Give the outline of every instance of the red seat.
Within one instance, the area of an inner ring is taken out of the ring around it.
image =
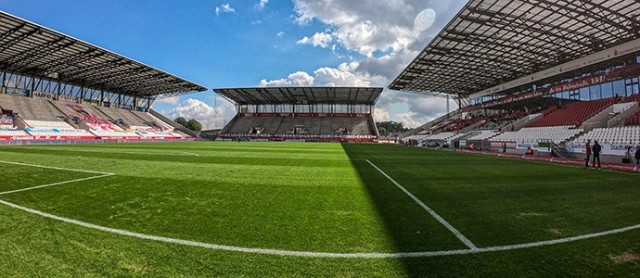
[[[540,120],[528,126],[529,127],[536,127],[559,126],[573,125],[578,126],[588,119],[610,106],[616,103],[619,99],[614,97],[606,99],[583,102],[576,102],[567,104],[565,108],[554,111],[545,116]]]

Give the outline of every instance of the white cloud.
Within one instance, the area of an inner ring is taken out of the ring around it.
[[[306,37],[296,42],[330,49],[334,54],[337,48],[356,52],[366,57],[354,62],[344,63],[334,67],[320,67],[311,73],[297,72],[284,79],[269,80],[261,80],[260,86],[295,86],[305,84],[316,86],[373,86],[386,87],[466,3],[466,0],[437,1],[408,0],[368,1],[363,5],[361,1],[345,0],[294,0],[295,22],[303,27],[315,21],[325,25],[326,31],[322,33],[316,33],[312,38]],[[376,120],[391,120],[403,122],[407,126],[416,127],[438,117],[446,112],[446,102],[444,98],[393,91],[385,89],[376,106],[375,115]],[[433,14],[417,16],[428,8],[433,9]],[[453,101],[450,106],[452,110],[458,108]]]
[[[333,38],[331,34],[323,33],[319,33],[319,32],[314,34],[311,38],[305,36],[305,37],[298,41],[297,40],[297,44],[309,44],[314,46],[315,47],[327,48],[329,45],[333,40]]]
[[[284,37],[285,33],[286,32],[281,31],[276,34],[278,38],[280,38]]]
[[[412,0],[370,1],[365,5],[358,1],[346,0],[294,0],[294,7],[296,14],[296,22],[302,25],[309,24],[313,19],[333,28],[331,34],[335,40],[341,42],[347,49],[356,51],[366,56],[372,56],[374,51],[391,49],[396,50],[404,48],[411,42],[416,40],[420,33],[413,30],[413,18],[420,12],[416,7],[425,5],[424,1]],[[391,14],[398,16],[389,16]]]
[[[183,117],[186,119],[196,119],[203,125],[203,129],[211,129],[224,127],[226,118],[225,117],[229,110],[223,106],[213,107],[199,100],[190,98],[180,104],[169,112],[168,114],[170,118],[174,119],[178,117]]]
[[[180,101],[179,96],[169,97],[162,97],[162,96],[160,97],[154,101],[154,104],[166,104],[177,105],[179,102]]]
[[[307,73],[302,71],[298,71],[289,75],[288,78],[268,81],[264,79],[260,81],[259,86],[262,87],[275,87],[298,86],[312,86],[314,82],[314,78]]]
[[[404,123],[405,126],[414,128],[437,118],[446,113],[446,98],[426,95],[421,95],[410,93],[386,90],[381,96],[376,106],[376,121],[386,121],[391,120]],[[451,111],[457,109],[457,105],[454,100],[450,99],[449,106]],[[402,113],[397,111],[402,109]]]
[[[229,3],[225,3],[227,4],[223,4],[220,6],[215,8],[215,12],[217,16],[218,15],[221,13],[235,13],[235,9],[232,7],[231,7]]]
[[[269,0],[260,0],[258,4],[257,3],[257,8],[260,10],[264,9],[269,2]]]

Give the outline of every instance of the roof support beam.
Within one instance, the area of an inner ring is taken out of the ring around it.
[[[25,33],[19,35],[13,38],[9,39],[5,41],[4,38],[0,38],[0,52],[3,52],[12,47],[17,43],[40,31],[40,29],[39,28],[35,28]]]
[[[27,60],[31,58],[38,57],[44,53],[46,54],[47,49],[55,45],[64,40],[64,37],[59,37],[54,40],[46,42],[39,45],[26,51],[20,53],[3,61],[10,65],[19,64],[25,60]]]
[[[54,53],[71,46],[75,44],[76,43],[72,41],[67,43],[56,45],[58,46],[53,47],[46,51],[43,51],[34,55],[30,57],[25,58],[25,60],[20,62],[17,62],[17,64],[23,64],[23,66],[19,67],[19,70],[23,70],[28,68],[32,68],[40,70],[39,64],[35,62],[40,60],[53,54]]]

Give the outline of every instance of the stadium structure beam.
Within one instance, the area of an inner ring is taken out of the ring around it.
[[[83,76],[79,75],[82,73],[88,73],[101,74],[99,73],[107,74],[109,70],[115,69],[118,65],[114,65],[114,63],[121,63],[126,64],[125,60],[117,58],[113,60],[108,60],[98,63],[94,63],[87,66],[79,64],[74,65],[74,67],[66,67],[58,71],[60,76],[71,76],[75,79],[79,79]]]
[[[76,53],[72,52],[64,56],[60,59],[56,61],[55,60],[40,64],[35,64],[34,67],[40,67],[49,72],[53,73],[57,73],[62,70],[69,67],[71,65],[79,65],[87,61],[95,59],[107,54],[96,49],[88,49],[88,50],[81,52]]]
[[[277,99],[270,94],[264,92],[266,91],[265,88],[257,88],[256,90],[259,94],[262,97],[269,102],[277,102]]]
[[[449,94],[471,95],[493,86],[521,78],[535,72],[539,72],[582,57],[640,38],[640,25],[636,11],[640,9],[640,1],[630,0],[592,1],[578,0],[471,0],[389,86],[391,89],[412,91],[417,90],[439,91]],[[443,78],[437,74],[444,74],[449,78]],[[460,84],[469,83],[474,85]]]
[[[48,52],[49,48],[55,48],[56,44],[57,44],[65,39],[64,37],[59,37],[52,41],[48,41],[36,46],[33,48],[6,59],[3,62],[14,65],[21,65],[26,60],[36,58],[40,55],[46,56]]]
[[[535,46],[528,43],[528,42],[513,40],[512,37],[508,38],[497,39],[495,36],[489,36],[482,34],[470,34],[458,33],[454,30],[446,32],[457,36],[462,36],[466,39],[462,39],[462,43],[472,42],[474,46],[477,46],[489,44],[502,48],[507,48],[518,53],[521,56],[532,57],[530,58],[537,59],[547,57],[551,52],[547,49],[540,49],[540,51],[534,51]],[[521,51],[532,56],[529,56],[520,54]],[[445,34],[444,39],[450,39]]]
[[[24,65],[22,66],[17,68],[18,71],[26,70],[28,68],[26,67],[34,68],[38,68],[37,65],[32,65],[34,61],[36,61],[52,54],[75,44],[73,41],[57,45],[53,47],[46,51],[41,52],[26,58],[23,62],[18,62]]]
[[[565,3],[565,9],[568,11],[580,11],[584,14],[586,19],[590,18],[597,19],[596,23],[608,24],[616,28],[612,30],[625,30],[630,33],[633,33],[631,28],[611,19],[612,15],[629,21],[633,21],[633,19],[616,12],[602,5],[597,4],[592,1],[587,1],[581,0],[575,1],[559,0]],[[545,0],[538,0],[548,3],[549,5],[553,5],[560,6],[559,4],[555,3]],[[602,32],[611,32],[611,29],[603,29],[599,28]],[[591,26],[598,28],[599,24],[593,24],[593,22],[590,22]],[[618,39],[622,40],[625,37],[617,35]],[[595,12],[595,8],[600,9],[601,13]],[[577,1],[581,4],[576,4]],[[616,35],[612,33],[612,35]]]
[[[157,93],[178,92],[185,93],[193,91],[204,91],[206,88],[109,51],[39,25],[0,11],[0,68],[17,75],[39,77],[57,81],[66,85],[77,86],[84,88],[89,86],[93,89],[103,89],[109,87],[112,93],[123,93],[133,95],[138,95],[142,92],[130,89],[141,83],[150,85],[161,84],[157,89]],[[165,73],[168,79],[181,81],[175,85],[166,81],[163,76],[160,81],[155,73]],[[143,73],[139,69],[145,69]],[[156,78],[157,80],[146,80]]]
[[[162,83],[159,83],[155,84],[142,84],[136,87],[132,87],[139,91],[144,95],[148,95],[148,94],[152,93],[161,88],[166,88],[167,93],[176,93],[177,90],[183,86],[180,84],[169,85]]]
[[[278,91],[283,95],[287,102],[292,103],[290,104],[295,104],[295,98],[290,95],[292,94],[288,91],[283,90],[282,88],[278,88]]]
[[[0,41],[0,52],[4,52],[8,49],[12,47],[18,42],[23,40],[36,33],[40,31],[40,30],[41,29],[37,28],[32,30],[25,33],[19,35],[7,41]]]
[[[96,83],[108,76],[117,76],[126,73],[130,72],[133,68],[127,67],[133,64],[128,61],[122,60],[115,63],[108,62],[100,67],[93,67],[91,70],[87,69],[79,68],[77,72],[73,75],[80,80],[87,79],[95,79]],[[106,68],[106,70],[102,70]],[[125,77],[124,75],[121,77]]]
[[[5,39],[6,38],[25,27],[27,26],[26,22],[21,24],[20,24],[17,26],[8,30],[9,31],[4,32],[1,34],[0,35],[0,44],[3,44]],[[1,15],[0,17],[0,21],[2,19]]]
[[[232,100],[232,102],[238,105],[296,105],[300,106],[307,105],[325,104],[332,105],[374,105],[370,100],[377,100],[382,90],[381,88],[340,87],[258,87],[256,88],[245,88],[215,89],[214,91],[220,95]]]
[[[501,15],[503,18],[512,19],[513,23],[503,21],[496,18],[491,18],[481,21],[485,23],[492,23],[496,28],[507,29],[511,32],[533,32],[537,34],[539,39],[549,44],[556,44],[558,41],[567,40],[572,42],[576,45],[582,45],[581,41],[577,39],[569,38],[566,32],[562,34],[554,32],[553,27],[537,22],[532,24],[513,16],[505,15]],[[461,16],[462,19],[471,21],[475,18],[469,16]],[[475,10],[471,9],[472,12],[481,13],[480,10]],[[533,24],[540,25],[541,27],[534,26]],[[579,51],[576,49],[570,49],[574,51]],[[544,29],[545,25],[548,29]],[[570,47],[569,45],[564,47]]]
[[[151,91],[164,87],[168,90],[172,90],[182,86],[180,84],[176,85],[170,86],[163,82],[155,82],[147,81],[144,79],[140,79],[138,83],[130,85],[130,88],[133,90],[138,91],[142,94],[147,94]]]
[[[572,19],[585,25],[590,25],[592,28],[597,29],[602,32],[608,32],[608,30],[602,28],[600,24],[593,24],[593,22],[589,22],[587,14],[591,14],[593,17],[593,14],[587,11],[580,12],[579,9],[570,9],[565,1],[565,5],[561,5],[557,0],[555,1],[541,0],[537,0],[538,2],[546,4],[549,8],[553,7],[556,13],[567,13],[565,14],[577,13],[585,18],[584,19],[578,16]],[[580,36],[589,38],[592,37],[588,34],[583,33],[574,31],[570,31],[570,32]],[[595,18],[603,19],[596,15]],[[602,23],[602,21],[597,21],[598,23]]]
[[[105,83],[110,81],[114,81],[113,78],[118,77],[115,81],[119,83],[122,87],[127,87],[138,82],[145,73],[151,72],[154,70],[147,68],[143,67],[139,67],[134,69],[124,68],[105,75],[91,76],[95,81],[97,83]],[[127,76],[120,78],[121,72],[130,72]],[[134,80],[133,84],[130,80]]]
[[[247,93],[244,89],[240,89],[241,92],[243,92],[245,97],[250,100],[256,103],[257,103],[261,102],[251,94]],[[242,103],[245,104],[247,103]]]

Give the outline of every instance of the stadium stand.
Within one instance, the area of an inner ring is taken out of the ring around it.
[[[560,156],[567,159],[584,158],[584,141],[590,139],[602,141],[604,158],[619,162],[621,157],[626,157],[631,145],[637,144],[640,136],[635,128],[640,127],[640,36],[628,31],[623,18],[636,16],[638,3],[625,0],[626,5],[611,1],[589,2],[602,13],[589,15],[589,23],[582,20],[584,9],[580,6],[564,6],[562,10],[550,9],[547,2],[483,0],[471,0],[389,85],[390,89],[429,95],[444,96],[457,101],[458,109],[399,136],[401,140],[421,140],[427,138],[447,138],[452,132],[463,135],[453,140],[461,148],[478,147],[482,149],[523,154],[530,148],[535,148],[539,155]],[[550,34],[547,30],[563,30],[548,40],[541,39]],[[513,118],[499,116],[513,113]],[[605,30],[596,26],[609,26]]]
[[[626,125],[630,126],[631,125],[640,125],[640,110],[638,110],[632,115],[628,118],[626,119],[625,124]],[[633,102],[640,104],[640,93],[631,96],[626,99],[626,101]]]
[[[145,125],[153,127],[157,127],[163,130],[174,130],[173,126],[157,118],[151,114],[146,112],[134,111],[129,111],[142,120]]]
[[[588,119],[610,106],[620,101],[622,99],[615,97],[612,98],[581,102],[575,102],[567,104],[565,108],[559,109],[549,114],[540,120],[528,126],[529,127],[546,127],[570,125],[577,127],[579,126]]]
[[[13,140],[28,139],[32,139],[32,136],[31,136],[25,132],[25,131],[14,128],[7,128],[4,127],[0,128],[0,140]]]
[[[116,108],[96,107],[96,108],[110,118],[111,121],[121,126],[128,131],[134,132],[143,139],[181,139],[186,135],[181,134],[168,124],[163,122],[155,117],[144,112],[134,111]]]
[[[441,133],[435,134],[425,137],[424,136],[421,140],[445,141],[454,140],[463,136],[464,136],[464,134],[451,132],[443,132]]]
[[[590,132],[579,137],[573,141],[583,145],[588,140],[597,140],[601,143],[608,144],[622,144],[636,146],[640,145],[640,126],[624,126],[626,127],[602,128],[598,128],[591,131]]]
[[[132,131],[128,131],[124,129],[108,119],[108,117],[95,107],[93,105],[81,104],[73,102],[59,101],[53,101],[52,103],[56,106],[81,127],[83,127],[100,138],[113,139],[140,139],[139,135]]]
[[[625,121],[625,125],[630,125],[628,126],[635,125],[640,125],[640,110],[639,110]]]
[[[136,116],[128,110],[119,109],[115,108],[99,107],[95,107],[110,118],[118,124],[128,128],[136,129],[136,127],[139,127],[143,129],[150,127],[143,122],[143,120]]]
[[[3,115],[0,127],[0,137],[4,140],[32,140],[36,143],[49,143],[53,140],[80,141],[101,139],[138,140],[195,139],[196,135],[151,109],[151,105],[159,95],[167,97],[208,90],[207,88],[88,43],[1,11],[0,33],[15,37],[0,53],[0,106]],[[133,111],[138,109],[146,112]]]
[[[481,141],[483,140],[487,140],[500,134],[500,132],[493,131],[489,130],[484,130],[468,138],[468,140],[477,140]]]
[[[550,141],[557,143],[565,141],[583,132],[583,130],[574,128],[574,126],[553,126],[551,127],[538,127],[524,128],[516,132],[505,132],[491,139],[491,141],[500,142],[523,141],[529,142]]]
[[[3,109],[11,110],[21,118],[27,122],[31,122],[30,126],[39,126],[72,127],[68,124],[64,124],[65,122],[66,116],[48,101],[44,99],[7,95],[0,94],[0,106]]]
[[[382,90],[381,88],[299,87],[288,87],[284,88],[256,88],[216,89],[215,91],[235,104],[239,113],[234,118],[217,136],[218,140],[246,139],[251,140],[293,140],[316,141],[364,141],[368,142],[376,140],[378,135],[372,115],[373,107]],[[307,111],[321,111],[327,109],[333,113],[303,112],[295,112],[300,110]],[[278,113],[263,112],[270,109]]]
[[[11,110],[14,116],[25,123],[23,127],[25,132],[37,139],[96,139],[96,136],[85,130],[77,129],[70,124],[66,122],[67,116],[59,110],[47,100],[43,99],[20,96],[4,95],[0,95],[0,104],[3,110]]]

